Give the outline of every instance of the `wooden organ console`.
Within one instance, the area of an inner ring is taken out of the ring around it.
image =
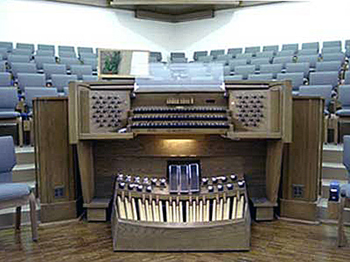
[[[189,87],[180,89],[163,86],[159,88],[135,88],[134,80],[119,80],[115,81],[80,82],[70,83],[69,100],[70,142],[77,146],[83,198],[89,221],[105,221],[107,208],[112,198],[112,230],[114,250],[168,251],[223,250],[250,250],[250,205],[256,220],[272,220],[274,214],[280,182],[283,144],[291,142],[291,88],[288,82],[261,82],[239,81],[225,82],[225,86],[220,88]]]

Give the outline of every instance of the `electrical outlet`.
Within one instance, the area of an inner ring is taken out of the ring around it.
[[[63,198],[64,196],[64,186],[58,186],[54,188],[54,197],[57,198]]]

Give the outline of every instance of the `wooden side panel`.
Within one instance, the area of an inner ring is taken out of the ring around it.
[[[317,200],[319,194],[320,188],[322,161],[323,122],[324,118],[323,109],[323,100],[320,98],[304,98],[301,97],[293,99],[293,142],[285,147],[283,165],[283,184],[282,199],[289,199],[309,201],[313,202]],[[302,194],[298,197],[293,194],[293,185],[302,186]]]
[[[267,151],[266,166],[266,195],[268,200],[272,203],[276,203],[277,201],[281,175],[282,154],[283,150],[283,142],[279,140],[277,141],[268,141]]]
[[[34,100],[34,115],[35,145],[35,152],[36,170],[38,186],[38,191],[42,206],[45,206],[41,210],[43,221],[47,222],[52,221],[72,218],[76,217],[76,208],[73,202],[75,203],[75,177],[73,165],[73,157],[72,148],[69,144],[68,131],[68,98],[38,98]],[[64,208],[60,214],[57,213],[57,208],[63,204]],[[61,190],[62,195],[55,195],[55,189]]]
[[[82,191],[84,202],[85,203],[90,203],[92,199],[94,196],[94,172],[93,149],[93,142],[87,141],[83,141],[85,142],[79,142],[77,146],[78,158],[80,172]]]

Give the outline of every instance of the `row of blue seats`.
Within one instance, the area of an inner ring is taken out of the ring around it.
[[[55,49],[56,49],[55,45],[42,44],[38,44],[36,51],[35,49],[35,45],[31,43],[17,43],[15,46],[12,42],[8,42],[0,41],[0,48],[3,48],[7,50],[7,52],[12,52],[16,49],[21,50],[30,50],[32,55],[35,51],[40,53],[46,51],[50,52],[50,54],[54,55],[55,53]],[[58,48],[58,53],[63,52],[75,53],[76,49],[78,54],[78,55],[88,53],[93,54],[94,52],[93,48],[91,47],[79,47],[75,48],[74,46],[68,46],[58,45],[57,50]],[[97,54],[97,50],[96,48],[96,52]]]
[[[65,74],[69,73],[72,74],[77,75],[79,80],[83,79],[82,78],[82,75],[93,75],[93,70],[91,66],[92,65],[70,65],[69,70],[67,70],[68,66],[64,64],[46,64],[46,62],[43,66],[43,70],[38,70],[35,64],[31,63],[23,63],[17,62],[19,63],[12,63],[12,68],[7,72],[5,67],[5,70],[0,70],[0,72],[11,74],[11,75],[15,81],[18,77],[18,73],[44,73],[46,77],[46,79],[50,79],[51,78],[51,74]]]
[[[0,71],[6,70],[10,70],[12,68],[12,64],[15,63],[32,63],[36,66],[37,70],[42,70],[43,68],[43,64],[57,64],[57,63],[61,64],[65,64],[68,70],[70,69],[71,65],[90,65],[95,72],[97,69],[97,59],[95,58],[87,58],[81,59],[69,57],[64,57],[57,59],[53,56],[35,56],[33,61],[30,56],[24,55],[17,55],[9,54],[6,60],[0,61]]]
[[[90,75],[83,75],[79,76],[74,74],[70,75],[62,74],[57,74],[55,73],[50,75],[51,81],[47,81],[44,74],[32,73],[18,73],[18,80],[15,86],[9,73],[5,72],[6,73],[0,73],[0,89],[8,87],[18,86],[20,91],[24,91],[28,87],[41,87],[52,86],[56,88],[59,92],[63,92],[64,87],[67,87],[69,82],[78,80],[89,81],[96,81],[98,76]]]

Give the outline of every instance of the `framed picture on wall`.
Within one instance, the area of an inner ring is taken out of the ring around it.
[[[118,78],[129,78],[140,77],[149,75],[149,60],[150,52],[146,50],[132,50],[110,49],[98,49],[98,73],[99,79]]]

